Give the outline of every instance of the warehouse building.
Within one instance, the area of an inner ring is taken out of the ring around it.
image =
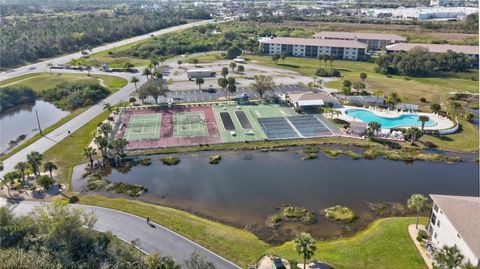
[[[352,40],[332,40],[312,38],[301,38],[279,37],[268,37],[259,39],[262,53],[268,55],[276,55],[274,54],[301,57],[317,57],[320,55],[327,55],[331,56],[335,59],[358,60],[364,60],[367,48],[367,44]]]
[[[369,51],[376,50],[380,50],[384,48],[388,45],[407,41],[406,38],[395,34],[373,33],[367,33],[345,32],[338,32],[325,31],[317,33],[313,36],[318,39],[333,40],[352,40],[367,44]]]

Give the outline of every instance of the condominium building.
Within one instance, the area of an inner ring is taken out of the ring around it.
[[[310,38],[271,37],[267,37],[260,40],[262,54],[273,55],[277,54],[279,55],[284,54],[288,56],[309,57],[317,57],[320,55],[328,55],[336,59],[359,60],[364,60],[367,47],[367,44],[352,40],[333,40]]]
[[[404,51],[409,51],[415,48],[420,47],[426,49],[431,53],[445,53],[449,51],[449,50],[458,53],[463,53],[468,57],[474,60],[473,63],[474,65],[478,66],[479,56],[479,46],[456,45],[442,44],[432,44],[410,43],[399,43],[397,44],[393,44],[386,47],[387,53],[392,53]]]
[[[314,38],[330,40],[352,40],[367,44],[369,51],[374,50],[380,50],[384,48],[388,45],[401,42],[406,42],[407,40],[406,38],[395,34],[373,33],[368,33],[346,32],[340,32],[325,31],[314,34]]]
[[[440,249],[444,246],[457,246],[464,258],[464,262],[469,262],[473,265],[479,267],[480,265],[480,197],[441,195],[433,195],[429,195],[433,201],[433,205],[427,230],[431,238],[433,246]]]

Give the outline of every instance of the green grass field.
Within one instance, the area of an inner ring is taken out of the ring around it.
[[[464,78],[459,74],[454,77],[417,78],[400,76],[393,76],[391,79],[384,75],[379,74],[374,71],[377,64],[366,62],[337,60],[333,62],[333,68],[339,69],[343,76],[337,81],[330,82],[326,85],[332,88],[341,89],[343,80],[349,80],[353,82],[361,81],[359,76],[361,72],[367,73],[368,77],[365,82],[368,91],[382,91],[385,95],[391,92],[396,92],[403,98],[405,102],[417,104],[423,109],[428,109],[431,104],[420,102],[421,97],[425,97],[429,103],[446,103],[448,98],[448,93],[452,91],[466,91],[475,93],[479,91],[478,81]],[[245,56],[253,63],[296,71],[304,75],[313,76],[317,68],[321,67],[325,68],[324,63],[312,58],[303,58],[287,57],[284,64],[281,60],[276,64],[271,61],[271,57],[267,56]],[[478,71],[462,73],[464,77],[478,76]],[[330,68],[328,63],[327,69]]]
[[[470,123],[464,120],[460,120],[461,128],[459,131],[453,134],[440,136],[435,136],[425,135],[420,138],[419,141],[422,142],[424,141],[433,143],[439,147],[443,149],[455,151],[464,151],[473,152],[479,150],[479,132],[477,127]]]
[[[144,43],[150,40],[148,39],[143,40],[116,47],[115,49],[107,50],[92,54],[87,57],[89,58],[82,58],[82,60],[85,60],[85,63],[92,66],[100,66],[103,64],[108,64],[112,68],[122,68],[124,64],[128,62],[134,64],[136,67],[148,65],[150,61],[147,59],[142,59],[133,57],[129,57],[123,56],[124,52],[136,45]],[[109,54],[110,51],[113,54]]]
[[[51,76],[49,72],[41,72],[39,73],[33,73],[20,76],[0,82],[0,86],[23,86],[30,87],[38,92],[51,88],[62,83],[75,83],[79,82],[86,83],[92,83],[99,84],[101,80],[112,92],[124,86],[129,82],[125,79],[120,77],[107,75],[93,75],[89,76],[85,73],[61,73],[53,72]]]
[[[132,115],[129,119],[127,127],[127,130],[125,134],[125,138],[129,141],[136,140],[159,139],[160,135],[161,117],[162,113],[158,113],[154,114],[142,114]]]
[[[180,112],[174,114],[173,123],[173,133],[174,137],[191,137],[208,136],[208,130],[206,124],[205,115],[201,112]]]
[[[292,241],[278,246],[271,246],[257,238],[254,234],[244,229],[236,228],[205,219],[196,216],[179,210],[136,201],[118,198],[114,199],[96,196],[80,196],[80,203],[107,207],[134,214],[144,218],[149,217],[154,221],[184,236],[230,260],[244,267],[255,263],[263,254],[272,253],[301,262],[303,258],[295,252]],[[406,218],[393,218],[381,219],[374,222],[366,229],[351,237],[341,239],[317,242],[317,250],[314,258],[330,263],[336,268],[390,268],[394,269],[413,268],[427,268],[407,232],[407,226],[415,222],[415,218],[408,217]],[[421,222],[425,223],[427,219],[422,217]]]

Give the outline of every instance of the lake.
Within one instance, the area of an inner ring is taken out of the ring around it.
[[[293,237],[297,232],[304,231],[310,232],[318,238],[337,237],[346,233],[345,227],[324,218],[321,213],[324,208],[338,204],[347,206],[355,210],[359,217],[351,228],[361,228],[376,217],[367,206],[367,202],[405,202],[412,193],[433,194],[478,195],[478,164],[472,163],[473,155],[465,158],[466,162],[452,164],[432,162],[416,162],[409,164],[400,161],[376,160],[353,160],[346,158],[332,159],[319,153],[319,159],[303,161],[295,150],[286,152],[222,152],[222,162],[218,165],[210,165],[207,157],[213,154],[206,152],[179,156],[182,162],[176,166],[166,166],[161,163],[159,156],[152,156],[152,166],[135,166],[125,175],[113,169],[106,178],[114,182],[125,182],[147,186],[149,191],[138,198],[145,201],[177,208],[239,227],[245,227],[253,231],[263,239],[272,242],[280,242]],[[278,207],[284,205],[292,205],[304,207],[315,213],[318,221],[311,225],[289,222],[273,230],[265,227],[265,221],[268,216],[278,212]],[[75,191],[82,190],[85,180],[80,178],[85,166],[75,167],[73,186]]]
[[[18,138],[22,134],[26,135],[27,139],[37,133],[38,133],[38,126],[35,112],[37,109],[41,127],[43,130],[69,114],[70,112],[61,110],[51,103],[46,102],[38,99],[34,104],[28,104],[20,105],[0,113],[0,152],[6,152],[9,148],[9,142]]]

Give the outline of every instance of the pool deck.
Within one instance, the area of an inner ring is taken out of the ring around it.
[[[377,108],[375,109],[370,109],[359,107],[347,106],[341,107],[343,108],[335,109],[343,113],[337,117],[340,119],[345,120],[349,122],[355,121],[359,121],[359,120],[349,116],[346,113],[347,110],[354,109],[359,109],[368,111],[373,113],[380,117],[389,118],[394,118],[398,117],[402,115],[415,115],[419,116],[423,115],[427,116],[436,123],[432,126],[425,126],[424,129],[427,130],[442,130],[452,128],[456,124],[446,117],[442,117],[442,116],[430,113],[416,112],[400,112]],[[397,128],[408,128],[413,126],[398,126]]]

